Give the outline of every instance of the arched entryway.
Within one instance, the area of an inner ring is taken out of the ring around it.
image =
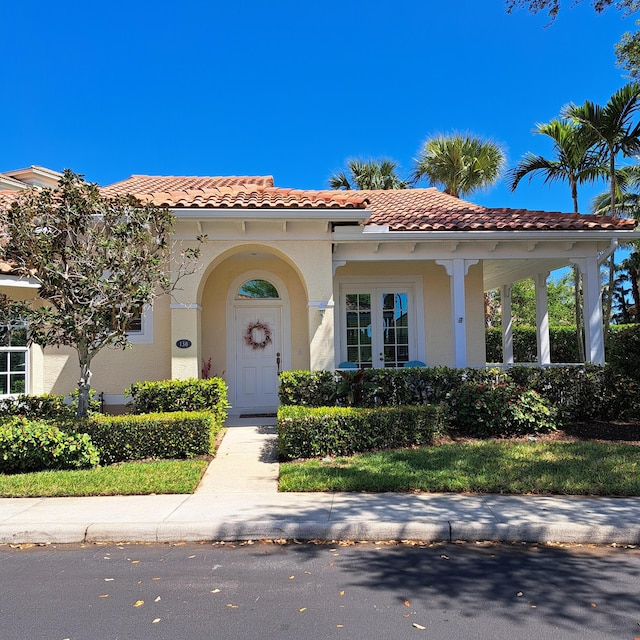
[[[291,356],[289,296],[285,283],[276,275],[266,270],[252,270],[244,273],[234,279],[229,288],[227,300],[227,379],[232,404],[236,413],[258,413],[274,411],[278,405],[278,375],[281,370],[290,368]]]

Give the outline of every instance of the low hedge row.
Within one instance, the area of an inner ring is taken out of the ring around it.
[[[176,380],[150,381],[135,383],[125,391],[132,399],[131,405],[134,413],[141,414],[182,411],[207,411],[212,412],[218,422],[224,422],[229,406],[227,399],[227,386],[225,381],[220,378],[200,379],[193,378],[184,380]]]
[[[613,367],[580,366],[523,367],[517,366],[505,370],[493,369],[459,369],[444,367],[399,369],[366,369],[359,395],[359,406],[370,407],[450,403],[463,385],[474,384],[489,386],[512,384],[536,392],[557,411],[558,419],[564,422],[575,422],[590,419],[632,419],[640,415],[640,383],[620,374]],[[338,391],[345,386],[341,375],[326,371],[294,371],[282,373],[280,379],[280,401],[282,405],[313,406],[347,404],[347,395]]]
[[[608,332],[606,353],[608,366],[618,373],[640,381],[640,333],[640,324],[611,325]],[[575,327],[550,327],[551,361],[555,363],[572,363],[579,362],[578,345]],[[518,363],[536,362],[537,356],[536,327],[520,326],[513,329],[513,342],[514,360]],[[503,361],[501,328],[489,328],[485,330],[486,346],[486,361],[496,363]]]
[[[50,422],[42,420],[29,420],[23,417],[14,417],[0,423],[0,473],[11,474],[48,470],[79,469],[97,465],[99,461],[98,451],[91,441],[88,435],[81,433],[71,433]]]
[[[445,431],[446,411],[442,406],[411,406],[379,408],[375,410],[349,407],[321,407],[281,406],[278,411],[278,441],[279,453],[282,459],[293,459],[332,455],[348,455],[360,452],[428,444]]]
[[[78,432],[86,433],[99,451],[101,464],[111,464],[119,462],[155,458],[188,458],[209,454],[214,451],[215,440],[223,424],[217,420],[212,412],[170,412],[152,414],[115,416],[99,415],[74,425],[74,429]]]

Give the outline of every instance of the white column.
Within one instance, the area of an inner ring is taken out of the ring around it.
[[[550,350],[549,328],[548,311],[547,286],[547,280],[549,272],[536,274],[535,279],[536,303],[536,328],[538,364],[544,365],[551,363]]]
[[[583,279],[583,310],[585,341],[585,355],[587,361],[604,367],[605,361],[603,321],[601,296],[602,292],[600,278],[600,268],[596,256],[571,261],[579,266]]]
[[[465,277],[470,266],[477,264],[479,260],[467,260],[459,258],[447,260],[436,260],[437,264],[445,267],[447,273],[450,277],[451,307],[452,336],[453,340],[452,348],[453,352],[453,366],[459,368],[467,367],[466,313],[465,294]]]
[[[171,352],[171,375],[173,379],[199,378],[201,373],[200,361],[201,355],[200,325],[201,315],[201,306],[196,303],[172,303],[171,308],[171,337],[172,341]]]
[[[511,302],[511,295],[512,285],[501,286],[502,325],[502,336],[503,358],[503,364],[509,365],[514,363],[513,346],[513,324]]]

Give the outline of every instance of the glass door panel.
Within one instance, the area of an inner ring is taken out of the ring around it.
[[[347,293],[344,297],[343,332],[346,360],[360,368],[383,367],[398,368],[410,360],[410,348],[412,337],[410,315],[414,311],[410,309],[411,295],[408,289],[402,290],[391,288],[376,287],[371,289]]]

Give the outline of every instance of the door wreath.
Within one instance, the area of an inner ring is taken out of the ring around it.
[[[253,348],[254,350],[259,349],[263,349],[272,342],[271,331],[268,325],[258,321],[249,323],[244,336],[245,343]]]

